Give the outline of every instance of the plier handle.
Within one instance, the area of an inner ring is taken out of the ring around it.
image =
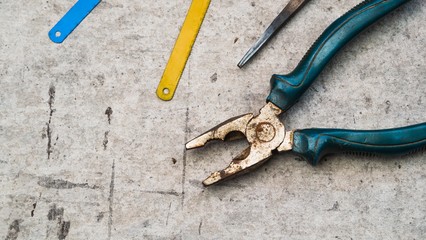
[[[298,65],[291,73],[284,75],[273,75],[271,79],[271,91],[267,99],[267,103],[260,111],[260,115],[247,114],[230,119],[190,141],[186,145],[186,149],[191,149],[201,147],[211,140],[227,140],[230,133],[241,132],[247,139],[250,146],[238,156],[234,158],[228,167],[213,173],[202,183],[206,186],[214,184],[254,169],[266,161],[276,152],[291,151],[305,159],[312,165],[316,165],[325,156],[332,153],[351,152],[385,155],[390,154],[408,154],[426,147],[426,123],[395,129],[361,131],[362,130],[324,129],[286,130],[284,123],[279,119],[279,115],[291,108],[294,104],[312,84],[332,57],[348,42],[363,30],[387,14],[410,0],[365,0],[331,24],[316,41]]]

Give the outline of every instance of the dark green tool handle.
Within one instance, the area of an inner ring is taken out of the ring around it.
[[[332,57],[347,43],[363,30],[388,13],[410,0],[366,0],[351,10],[331,24],[316,41],[295,69],[290,73],[286,75],[273,75],[271,81],[271,92],[267,99],[270,102],[276,105],[285,111],[291,107],[310,86],[321,72]]]
[[[400,128],[381,130],[366,130],[362,131],[358,130],[328,129],[313,129],[299,130],[295,131],[294,136],[293,152],[299,155],[313,165],[317,165],[321,158],[329,154],[346,152],[347,153],[354,153],[378,155],[405,155],[426,148],[426,122],[421,124]]]

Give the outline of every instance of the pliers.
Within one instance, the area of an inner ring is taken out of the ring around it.
[[[215,127],[190,141],[186,145],[186,149],[192,149],[201,147],[211,140],[228,140],[230,136],[238,136],[236,132],[247,138],[250,146],[232,160],[229,166],[222,170],[213,173],[202,182],[206,186],[214,184],[254,169],[269,159],[274,153],[291,151],[306,160],[313,165],[317,165],[321,158],[329,154],[346,152],[355,153],[364,153],[377,155],[390,154],[404,155],[426,148],[426,123],[393,129],[377,130],[312,129],[287,131],[278,116],[289,109],[311,85],[332,57],[348,42],[364,29],[388,13],[410,0],[366,0],[358,5],[331,24],[316,41],[298,65],[291,73],[284,75],[273,75],[271,79],[271,91],[267,99],[267,104],[262,108],[257,116],[251,113],[232,118]]]

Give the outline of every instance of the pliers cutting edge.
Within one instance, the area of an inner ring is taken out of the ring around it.
[[[206,186],[214,184],[254,169],[266,161],[276,152],[291,151],[305,159],[311,164],[316,165],[326,154],[346,152],[356,152],[383,155],[384,154],[409,154],[426,147],[426,123],[396,129],[376,130],[312,129],[287,131],[278,116],[289,109],[311,85],[329,61],[343,46],[364,29],[388,13],[410,0],[366,0],[358,5],[331,24],[317,40],[298,65],[289,75],[273,75],[271,81],[271,92],[267,99],[267,103],[260,111],[260,115],[247,114],[230,119],[190,141],[186,145],[186,149],[192,149],[201,147],[211,140],[228,140],[230,133],[240,132],[247,138],[250,146],[239,155],[233,159],[229,166],[222,170],[213,173],[202,183]]]

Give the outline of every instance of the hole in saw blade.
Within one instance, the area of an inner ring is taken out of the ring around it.
[[[61,36],[61,32],[57,31],[55,34],[56,37],[60,37]]]
[[[171,92],[170,91],[168,88],[164,88],[163,90],[163,94],[166,95],[167,95]]]

